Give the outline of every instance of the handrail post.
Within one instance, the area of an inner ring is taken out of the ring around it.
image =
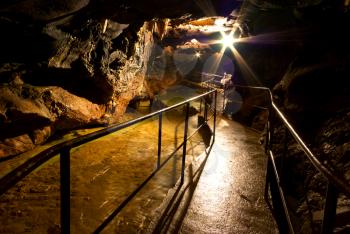
[[[265,146],[265,154],[269,155],[269,151],[272,150],[272,130],[273,132],[272,123],[273,119],[272,114],[273,116],[273,109],[271,104],[268,109],[268,117],[266,125]],[[267,162],[266,172],[265,181],[265,189],[264,193],[265,199],[269,205],[268,201],[269,197],[268,195],[269,187],[271,191],[272,189],[272,181],[274,174],[272,162],[272,160],[268,155]],[[272,101],[271,99],[270,102]]]
[[[184,182],[185,163],[186,159],[187,145],[187,139],[188,127],[189,115],[189,111],[190,103],[187,103],[186,106],[185,124],[184,129],[184,136],[183,151],[182,160],[181,177],[181,184],[185,183]]]
[[[269,150],[272,150],[274,129],[275,119],[275,114],[272,105],[269,108],[269,112],[267,124],[266,139],[265,150],[267,154]]]
[[[265,146],[265,154],[269,154],[269,152],[271,149],[270,140],[271,122],[272,108],[269,109],[268,117],[266,125]],[[270,157],[268,155],[266,171],[265,184],[265,199],[268,200],[268,191],[270,183],[270,181],[273,171],[272,171],[273,169],[271,164],[272,164]]]
[[[265,152],[267,155],[270,149],[271,149],[270,140],[271,125],[272,119],[272,114],[273,109],[272,102],[273,101],[269,91],[267,91],[268,96],[270,100],[269,101],[270,105],[268,107],[268,116],[266,126],[265,146]]]
[[[217,110],[217,88],[214,93],[214,118],[213,122],[214,120],[213,127],[213,143],[215,140],[216,130],[216,126]]]
[[[333,233],[333,230],[336,213],[337,201],[338,196],[338,192],[335,186],[329,181],[328,182],[326,200],[324,209],[324,213],[322,225],[322,229],[321,233],[324,234]]]
[[[162,113],[163,112],[159,113],[159,118],[158,135],[158,152],[157,165],[157,169],[161,168],[160,167],[161,158],[161,154],[162,138]]]
[[[207,100],[204,99],[204,121],[207,122],[208,118],[208,107]]]
[[[68,234],[70,233],[70,150],[69,148],[67,149],[63,149],[60,154],[60,183],[61,203],[61,233]]]

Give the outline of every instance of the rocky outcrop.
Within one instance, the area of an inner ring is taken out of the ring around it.
[[[19,86],[3,85],[0,89],[0,97],[2,117],[2,122],[1,127],[3,131],[1,131],[1,136],[11,136],[19,131],[23,133],[29,130],[31,130],[47,125],[54,120],[50,113],[48,109],[40,98],[40,94],[37,90],[33,90],[27,86],[28,87]]]
[[[2,141],[0,141],[0,158],[5,158],[22,153],[29,150],[33,149],[35,146],[27,133],[23,135],[17,136],[12,138],[8,138]]]
[[[336,169],[340,174],[343,174],[344,178],[350,183],[350,123],[350,109],[345,109],[338,112],[333,116],[327,120],[323,123],[317,136],[315,144],[320,151],[320,156],[322,156],[322,160],[327,162],[331,167]]]
[[[273,149],[277,156],[276,159],[280,169],[281,178],[288,205],[293,222],[296,226],[296,230],[300,233],[319,233],[321,229],[326,196],[327,184],[327,180],[312,164],[306,157],[304,153],[289,133],[286,133],[286,129],[278,124],[275,130]],[[327,168],[345,181],[350,185],[350,179],[349,175],[350,171],[349,148],[349,110],[344,110],[338,112],[327,120],[323,122],[314,135],[313,140],[307,139],[307,143],[313,142],[309,146],[312,151]],[[336,226],[339,233],[345,233],[349,232],[348,225],[350,210],[350,199],[340,192],[337,204],[337,219]],[[303,134],[305,129],[297,130]],[[285,145],[285,140],[287,143],[287,148]]]
[[[350,138],[348,133],[350,129],[349,123],[349,108],[350,104],[349,89],[349,61],[350,48],[348,43],[349,37],[345,36],[340,40],[333,37],[346,29],[345,25],[349,23],[349,18],[346,13],[327,22],[319,17],[325,13],[320,7],[325,3],[320,3],[320,6],[309,8],[310,12],[305,12],[303,17],[310,16],[309,20],[313,21],[313,27],[308,38],[304,38],[295,58],[290,64],[282,80],[275,86],[273,91],[277,102],[297,130],[314,153],[323,164],[340,177],[348,181],[350,186],[349,173],[349,146]],[[297,224],[297,231],[301,233],[319,233],[321,227],[326,194],[327,181],[322,174],[317,171],[307,159],[302,151],[291,137],[287,135],[288,148],[284,148],[285,130],[277,124],[274,148],[277,152],[277,160],[281,159],[282,152],[288,152],[283,160],[285,165],[281,171],[286,194],[293,221]],[[341,193],[337,205],[337,232],[344,233],[349,232],[350,199]],[[330,7],[328,13],[333,12],[334,8]]]
[[[0,45],[2,52],[0,56],[0,119],[1,123],[0,144],[2,158],[20,153],[42,143],[58,130],[66,130],[100,124],[117,123],[122,117],[130,101],[136,96],[151,96],[178,80],[175,65],[169,66],[165,75],[160,79],[156,72],[147,71],[152,67],[149,59],[153,59],[157,56],[155,42],[159,44],[158,48],[163,49],[160,42],[167,32],[169,20],[154,17],[178,17],[190,12],[201,14],[197,5],[187,1],[153,2],[145,4],[141,1],[70,1],[46,3],[40,0],[35,1],[23,1],[12,3],[1,3],[0,27],[8,33],[3,35],[4,42]],[[164,53],[167,67],[171,63],[172,53],[170,46],[169,53]]]
[[[145,23],[139,32],[138,35],[140,39],[135,45],[134,49],[135,49],[134,55],[126,62],[122,69],[119,70],[119,83],[114,93],[115,97],[112,104],[112,108],[116,107],[112,111],[113,120],[117,120],[125,111],[131,99],[140,94],[142,91],[145,80],[147,69],[147,67],[152,50],[154,46],[154,41],[152,32],[147,29],[149,23]]]
[[[52,114],[55,121],[54,122],[57,127],[55,128],[61,130],[70,129],[83,126],[97,124],[104,113],[105,107],[92,103],[84,98],[73,95],[59,87],[50,87],[43,90],[42,94],[42,98],[46,106]]]
[[[152,63],[149,64],[149,68],[147,74],[145,85],[146,93],[153,96],[161,92],[181,79],[181,75],[180,75],[178,70],[175,65],[174,60],[174,47],[170,46],[166,46],[165,48],[161,48],[158,44],[152,52]]]
[[[338,52],[334,51],[331,52],[319,47],[320,52],[316,55],[306,49],[290,66],[282,80],[275,86],[274,91],[285,110],[300,128],[309,128],[309,134],[313,135],[312,129],[318,129],[320,122],[324,121],[335,113],[348,107],[350,103],[348,86],[349,88],[349,83],[348,78],[349,72],[346,68],[350,62],[349,57],[340,54],[349,49],[345,44]],[[306,53],[310,53],[308,62],[300,64],[300,59],[306,55]],[[325,58],[315,58],[319,56],[325,56]]]
[[[42,143],[57,130],[67,130],[92,125],[114,123],[123,115],[130,100],[142,90],[146,74],[148,61],[153,47],[153,33],[147,29],[147,25],[141,26],[132,41],[120,48],[116,48],[120,40],[125,40],[125,37],[112,42],[112,38],[122,33],[121,29],[127,27],[112,22],[109,34],[105,35],[99,23],[90,23],[81,31],[88,36],[73,37],[58,30],[60,42],[56,54],[49,58],[47,66],[37,67],[33,70],[22,70],[15,73],[9,73],[13,78],[6,78],[11,82],[2,84],[0,95],[0,105],[1,119],[3,120],[1,137],[4,147],[16,145],[16,149],[11,152],[7,150],[2,151],[2,157],[19,153],[31,148],[38,144]],[[25,137],[26,140],[18,141],[18,136]],[[49,127],[52,131],[41,131]],[[21,141],[24,147],[19,147]]]
[[[65,130],[83,126],[94,125],[103,122],[101,119],[105,112],[105,107],[100,105],[94,104],[84,98],[78,97],[59,87],[36,87],[28,85],[14,85],[2,85],[0,88],[0,98],[2,118],[0,136],[0,158],[17,154],[31,149],[35,146],[44,142],[57,130]]]
[[[350,105],[349,78],[350,55],[349,38],[346,33],[349,29],[348,25],[350,21],[348,1],[287,1],[283,2],[271,1],[258,1],[253,0],[244,2],[238,19],[241,25],[245,25],[251,37],[241,44],[234,44],[236,48],[255,75],[239,63],[235,81],[239,84],[258,85],[270,87],[273,91],[275,101],[320,161],[332,171],[345,179],[350,186],[349,175],[350,170],[349,165],[349,109]],[[276,154],[277,165],[280,169],[281,177],[281,184],[287,196],[287,202],[295,229],[297,233],[319,233],[323,217],[323,213],[327,183],[325,179],[306,158],[305,154],[286,131],[280,123],[275,123],[274,141],[273,148]],[[340,193],[337,209],[337,233],[349,233],[350,200]],[[256,113],[244,105],[253,100],[254,92],[249,93],[238,89],[245,101],[239,113],[244,122],[249,123]],[[257,105],[263,103],[262,99],[252,102]],[[281,159],[284,153],[286,158]]]

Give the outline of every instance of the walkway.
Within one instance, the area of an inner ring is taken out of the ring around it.
[[[263,199],[265,177],[266,157],[258,143],[259,134],[235,122],[224,119],[218,119],[216,141],[209,155],[202,154],[204,147],[198,136],[188,143],[186,180],[182,186],[173,186],[178,178],[182,152],[169,163],[107,227],[102,233],[277,233],[276,226]],[[152,171],[156,162],[157,131],[158,121],[152,120],[132,129],[112,134],[73,150],[71,157],[72,188],[71,199],[71,233],[91,233],[118,204]],[[57,157],[28,176],[0,198],[0,233],[57,233],[59,229],[59,165]],[[172,113],[164,116],[163,137],[164,145],[162,155],[167,155],[180,142],[175,139],[182,139],[182,134],[176,135],[173,123],[182,118]],[[197,125],[197,117],[190,117],[190,129]],[[183,129],[183,125],[179,125],[178,129]],[[148,135],[145,139],[139,136]]]
[[[278,233],[277,227],[263,197],[265,180],[266,156],[258,142],[259,134],[235,122],[222,118],[218,123],[215,143],[208,157],[202,156],[208,160],[202,169],[199,162],[194,164],[186,171],[187,179],[184,185],[174,189],[169,192],[166,199],[156,213],[155,220],[149,228],[149,232],[160,233]]]

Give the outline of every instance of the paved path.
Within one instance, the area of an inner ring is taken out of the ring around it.
[[[232,121],[222,118],[218,123],[215,143],[204,166],[204,169],[195,164],[191,165],[186,173],[187,177],[184,185],[169,192],[167,198],[156,212],[155,220],[149,229],[150,232],[159,233],[278,233],[277,226],[263,198],[266,166],[266,156],[258,142],[259,134]]]
[[[112,222],[102,233],[277,233],[276,226],[263,199],[265,177],[266,157],[258,143],[259,134],[230,120],[219,119],[215,143],[209,155],[198,156],[188,144],[187,154],[188,164],[193,159],[187,170],[184,184],[173,188],[172,171],[174,165],[179,166],[181,159],[172,161],[154,181],[143,190],[142,194],[128,205],[128,209]],[[156,155],[157,132],[153,130],[158,124],[151,121],[135,131],[118,133],[89,144],[86,148],[81,147],[75,150],[71,157],[72,186],[71,203],[72,233],[91,233],[111,210],[115,209],[120,199],[131,192],[134,185],[142,181],[155,165],[155,157],[144,157],[148,155]],[[0,198],[0,233],[53,233],[59,229],[59,164],[57,159],[31,174]],[[163,135],[165,145],[172,145],[174,126],[164,124],[163,128],[168,134]],[[147,139],[140,138],[138,144],[134,143],[138,136],[147,135]],[[163,119],[171,121],[172,114]],[[116,148],[115,142],[120,142]],[[123,151],[122,155],[116,151]]]

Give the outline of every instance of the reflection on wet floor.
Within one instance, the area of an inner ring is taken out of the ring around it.
[[[92,233],[102,221],[136,188],[152,173],[156,166],[157,160],[158,118],[151,119],[83,145],[71,150],[71,233]],[[60,222],[59,163],[59,157],[55,157],[29,175],[0,198],[0,218],[1,222],[0,233],[54,233],[58,231]],[[152,218],[152,212],[161,203],[167,192],[179,180],[180,172],[182,151],[179,151],[141,192],[105,230],[115,232],[136,232],[144,230]],[[163,115],[162,152],[162,160],[183,142],[184,117],[183,107],[181,107]],[[194,160],[206,147],[198,133],[188,142],[187,153],[187,162]],[[73,138],[77,134],[85,134],[86,130],[72,132],[65,137],[42,148],[46,148],[60,141]],[[189,127],[190,134],[197,126],[197,116],[190,116]],[[20,160],[14,160],[13,166],[19,165],[25,158]],[[4,168],[3,174],[12,168]]]
[[[158,119],[153,119],[132,127],[104,137],[71,150],[71,228],[73,233],[91,233],[118,205],[122,201],[156,168],[157,156]],[[59,161],[56,157],[19,183],[1,198],[1,222],[0,233],[13,232],[17,233],[26,232],[44,233],[51,229],[57,228],[59,223]],[[181,159],[178,153],[146,188],[147,194],[142,195],[129,204],[111,225],[112,229],[133,231],[142,230],[149,220],[149,215],[156,206],[161,202],[169,188],[175,184],[180,175]],[[163,159],[173,151],[183,140],[183,111],[176,110],[166,114],[163,119],[162,151]],[[188,161],[192,160],[202,152],[205,147],[198,135],[189,142],[187,154]],[[193,116],[190,120],[190,128],[192,129],[197,126],[197,117]]]
[[[188,143],[186,160],[188,165],[185,183],[182,187],[178,184],[180,173],[182,151],[180,150],[122,211],[106,228],[103,233],[141,233],[154,232],[171,233],[175,232],[188,233],[276,233],[275,225],[262,199],[264,181],[265,157],[258,143],[258,134],[230,120],[219,119],[216,140],[209,156],[203,151],[208,150],[208,139],[203,140],[204,134],[197,134]],[[151,119],[71,150],[71,233],[92,233],[136,187],[140,185],[155,168],[157,163],[158,119]],[[59,163],[58,156],[54,158],[21,181],[0,198],[0,233],[59,233],[60,218]],[[162,161],[183,141],[184,118],[183,107],[163,115],[162,152]],[[189,136],[198,125],[198,115],[191,115],[189,125]],[[168,99],[164,98],[163,103],[175,101],[170,94]],[[67,136],[72,137],[76,134],[83,134],[87,132],[77,132]],[[198,109],[199,103],[192,104]]]
[[[180,188],[174,188],[170,190],[162,205],[158,209],[154,219],[149,228],[149,232],[158,233],[278,233],[276,224],[263,198],[265,180],[266,156],[258,142],[259,134],[239,124],[227,119],[219,119],[215,143],[210,153],[206,158],[206,164],[195,163],[188,169],[185,184]]]
[[[121,132],[111,140],[110,136],[91,143],[83,148],[73,152],[73,165],[75,158],[85,157],[84,161],[86,165],[79,163],[76,169],[77,173],[76,177],[72,173],[75,178],[74,187],[77,192],[88,191],[94,186],[97,191],[93,191],[93,201],[96,205],[92,205],[92,200],[85,201],[77,197],[72,197],[72,204],[76,204],[81,210],[74,216],[79,217],[79,213],[84,215],[86,221],[80,224],[86,223],[85,225],[76,227],[79,230],[83,229],[87,224],[96,227],[103,221],[105,217],[113,211],[120,202],[128,196],[156,167],[157,143],[157,127],[158,121],[154,120],[140,125],[129,132]],[[142,198],[139,196],[133,201],[126,208],[109,227],[121,231],[141,230],[149,220],[149,215],[156,206],[164,197],[168,189],[172,187],[178,179],[180,174],[181,160],[181,150],[167,165],[159,174],[143,191],[147,191]],[[164,119],[163,134],[163,143],[165,147],[162,148],[162,160],[173,151],[182,141],[183,135],[182,131],[174,131],[177,125],[173,125],[176,114],[172,113],[170,119]],[[188,154],[188,161],[199,155],[204,149],[200,137],[196,136],[188,146],[192,145],[196,147],[189,147]],[[96,176],[89,182],[83,180],[93,173]],[[183,129],[183,123],[181,122],[178,127]],[[106,155],[106,157],[96,157],[96,155]],[[93,214],[90,218],[88,214]]]

